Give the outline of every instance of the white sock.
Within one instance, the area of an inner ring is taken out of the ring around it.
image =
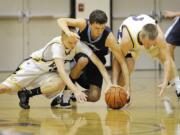
[[[168,114],[172,114],[173,113],[173,109],[172,104],[169,98],[165,97],[163,100],[164,105],[166,113]]]
[[[180,79],[178,75],[174,80],[175,84],[175,86],[177,93],[180,93]]]
[[[68,103],[72,94],[72,91],[70,90],[64,90],[63,93],[63,102]]]

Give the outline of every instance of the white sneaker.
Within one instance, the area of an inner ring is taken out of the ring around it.
[[[180,80],[176,80],[178,81],[175,81],[175,85],[176,93],[177,96],[180,100]]]
[[[174,113],[172,104],[169,98],[168,97],[164,97],[163,100],[164,105],[166,113],[169,115]]]
[[[72,107],[71,103],[70,102],[72,94],[72,91],[68,90],[64,90],[63,95],[62,95],[60,104],[61,108],[68,109]]]

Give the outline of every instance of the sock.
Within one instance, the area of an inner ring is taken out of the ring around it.
[[[68,103],[72,95],[72,91],[70,90],[69,89],[67,85],[66,85],[63,92],[63,102]],[[73,83],[75,84],[76,80],[77,79],[71,79],[73,78],[69,75],[70,78]]]
[[[171,102],[169,98],[168,97],[164,97],[163,100],[164,105],[166,113],[168,114],[172,114],[173,112],[173,107]]]
[[[180,79],[178,75],[174,80],[175,84],[175,87],[178,94],[180,93]]]
[[[28,90],[29,97],[33,97],[33,96],[42,94],[40,87],[34,89]]]
[[[63,101],[64,103],[68,103],[72,95],[72,91],[70,90],[64,90],[63,93]]]

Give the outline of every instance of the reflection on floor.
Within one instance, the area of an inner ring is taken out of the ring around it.
[[[104,100],[104,96],[102,92],[101,100],[95,103],[73,103],[73,109],[62,109],[58,108],[50,109],[50,103],[51,101],[43,96],[39,96],[32,98],[30,102],[31,108],[30,110],[22,110],[18,105],[18,99],[16,95],[0,95],[0,135],[180,135],[180,104],[176,97],[174,88],[167,89],[164,98],[158,97],[158,91],[157,86],[160,82],[161,75],[154,71],[138,71],[134,73],[132,81],[133,83],[132,88],[132,99],[131,106],[127,108],[123,108],[122,110],[112,110],[107,108]],[[2,74],[0,80],[3,81],[8,74]]]

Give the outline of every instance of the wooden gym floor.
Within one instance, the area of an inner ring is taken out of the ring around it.
[[[18,99],[16,95],[9,95],[5,94],[0,96],[0,135],[180,135],[180,101],[178,101],[176,97],[174,88],[167,89],[164,98],[159,98],[158,93],[159,91],[156,86],[160,83],[161,75],[156,71],[137,71],[133,74],[132,81],[132,99],[131,106],[122,110],[112,110],[107,108],[104,101],[104,95],[102,94],[101,100],[95,103],[85,103],[77,104],[73,103],[73,109],[51,109],[50,104],[50,100],[42,96],[37,96],[31,99],[30,104],[32,109],[26,110],[21,109],[18,105]],[[3,81],[7,77],[9,73],[0,73],[0,81]],[[170,99],[172,107],[168,104]]]

